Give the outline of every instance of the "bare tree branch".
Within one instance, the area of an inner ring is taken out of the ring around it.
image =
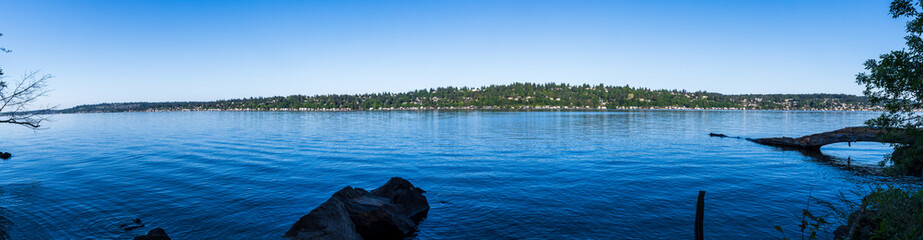
[[[5,123],[16,124],[28,127],[34,129],[40,128],[42,122],[47,120],[47,114],[53,108],[49,108],[34,110],[30,110],[31,105],[40,97],[45,96],[48,92],[46,83],[48,79],[54,78],[49,74],[39,75],[39,71],[32,71],[24,74],[19,80],[12,84],[7,83],[6,76],[0,76],[0,123]]]

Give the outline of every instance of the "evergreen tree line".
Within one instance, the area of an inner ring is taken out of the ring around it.
[[[768,110],[777,109],[800,110],[852,110],[869,109],[873,107],[865,97],[843,94],[760,94],[728,95],[702,91],[690,92],[683,90],[654,90],[627,86],[579,85],[548,83],[544,84],[526,83],[515,83],[507,85],[494,85],[476,88],[462,87],[444,87],[418,90],[401,93],[356,94],[352,95],[336,94],[308,96],[300,95],[235,99],[204,102],[167,102],[111,103],[79,106],[59,111],[64,113],[87,112],[158,111],[183,110],[357,110],[439,108],[511,109],[574,108],[658,108],[761,109]]]

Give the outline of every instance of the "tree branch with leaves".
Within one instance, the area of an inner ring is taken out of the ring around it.
[[[886,158],[881,164],[892,163],[888,169],[897,174],[923,175],[923,111],[923,54],[923,0],[893,0],[890,6],[890,15],[894,18],[906,18],[906,48],[880,55],[878,59],[867,60],[864,65],[867,72],[857,74],[856,82],[865,85],[864,93],[871,103],[883,106],[886,111],[880,117],[866,121],[869,126],[887,129],[901,129],[885,137],[911,139],[908,143],[894,144],[895,152]]]

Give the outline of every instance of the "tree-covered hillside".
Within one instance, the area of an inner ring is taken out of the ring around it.
[[[508,85],[494,85],[476,88],[462,87],[446,87],[399,93],[387,93],[344,95],[322,95],[310,96],[300,95],[236,99],[205,102],[111,103],[79,106],[61,111],[65,113],[84,112],[165,111],[190,110],[287,110],[291,111],[354,110],[433,109],[599,109],[650,108],[756,109],[813,110],[860,110],[873,108],[864,97],[842,94],[763,94],[729,95],[701,91],[693,92],[682,90],[655,90],[622,86],[589,85],[516,83]]]

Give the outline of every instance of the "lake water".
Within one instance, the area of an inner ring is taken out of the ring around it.
[[[173,239],[279,239],[294,222],[346,185],[373,190],[394,176],[404,177],[425,191],[431,205],[429,217],[420,224],[417,239],[692,239],[697,191],[706,190],[705,237],[711,239],[780,239],[773,226],[782,225],[793,233],[809,195],[831,201],[838,192],[866,188],[880,179],[859,175],[797,153],[755,144],[742,139],[708,137],[710,131],[745,137],[797,136],[859,125],[879,113],[855,112],[722,111],[589,111],[551,112],[431,111],[388,111],[384,112],[175,112],[54,115],[46,130],[33,131],[19,126],[0,126],[0,151],[13,152],[14,158],[0,162],[0,214],[13,222],[6,225],[12,239],[130,239],[155,227],[164,228]],[[865,143],[861,144],[837,144],[822,148],[829,155],[851,159],[854,164],[875,164],[889,149],[885,144]],[[141,218],[146,226],[129,232],[116,226],[130,218]]]

